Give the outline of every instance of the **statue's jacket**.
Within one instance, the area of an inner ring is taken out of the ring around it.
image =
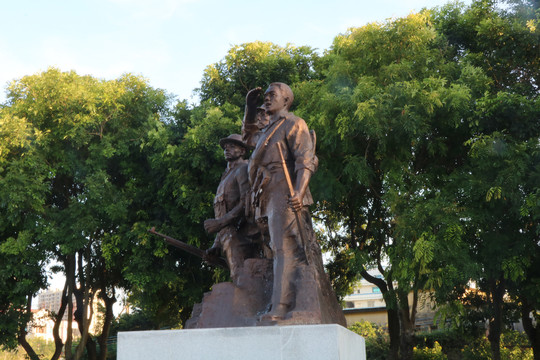
[[[249,230],[244,225],[244,210],[245,198],[249,192],[249,186],[247,168],[247,160],[240,160],[231,167],[228,167],[222,175],[221,180],[218,186],[214,200],[214,208],[215,218],[225,218],[229,224],[221,229],[218,233],[215,240],[215,245],[223,246],[226,241],[232,236],[234,236],[238,233],[242,235]]]
[[[248,167],[249,181],[251,185],[251,205],[257,219],[268,216],[270,196],[279,196],[284,197],[284,203],[290,194],[286,181],[277,143],[280,143],[282,151],[293,186],[295,182],[297,170],[306,169],[315,173],[317,163],[314,141],[304,120],[291,113],[288,113],[260,130],[255,126],[244,126],[244,139],[248,145],[257,144],[250,158]],[[302,203],[307,206],[313,203],[311,192],[308,187]]]

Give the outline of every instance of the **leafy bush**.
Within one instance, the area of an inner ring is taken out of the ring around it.
[[[504,360],[533,360],[533,353],[525,334],[510,330],[506,330],[501,337],[501,358]],[[492,360],[490,344],[487,338],[484,336],[465,346],[462,351],[462,360]]]
[[[459,349],[463,348],[464,345],[469,343],[474,340],[474,337],[457,330],[438,330],[430,332],[420,332],[415,335],[415,346],[420,348],[421,347],[427,347],[431,348],[435,346],[435,343],[437,343],[444,349],[456,348]]]
[[[459,359],[461,356],[462,350],[464,346],[474,341],[477,337],[459,330],[443,329],[445,330],[438,330],[430,332],[420,332],[415,335],[415,341],[414,346],[419,349],[426,348],[434,348],[436,343],[441,347],[443,352],[450,359]]]
[[[111,329],[109,335],[112,336],[116,336],[119,331],[130,331],[151,330],[156,329],[156,324],[152,320],[148,314],[139,310],[136,310],[129,314],[123,314],[118,317],[112,322]]]
[[[448,360],[447,356],[443,353],[441,345],[435,340],[433,347],[415,348],[413,350],[413,360]]]
[[[462,351],[462,360],[491,360],[491,351],[489,341],[485,336],[476,340],[470,344],[465,346]]]
[[[512,330],[508,330],[502,333],[501,340],[501,356],[503,360],[533,360],[533,354],[531,346],[529,341],[525,333],[520,332]]]
[[[385,360],[388,358],[389,350],[389,338],[387,333],[381,326],[367,321],[357,322],[350,326],[348,329],[364,337],[366,346],[366,358],[372,360]]]

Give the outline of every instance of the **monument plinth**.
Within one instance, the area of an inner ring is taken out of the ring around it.
[[[227,328],[204,329],[120,332],[118,336],[118,360],[147,360],[151,359],[170,360],[176,359],[189,360],[214,360],[218,359],[235,360],[255,359],[260,360],[274,360],[278,359],[299,360],[366,360],[364,341],[362,337],[338,325],[297,325],[293,326]]]

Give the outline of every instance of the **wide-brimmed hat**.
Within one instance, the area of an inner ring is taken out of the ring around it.
[[[242,136],[238,134],[232,134],[228,136],[228,137],[220,139],[219,143],[222,148],[224,148],[225,144],[229,143],[233,143],[242,147],[246,149],[247,150],[248,148],[246,144],[242,141]]]

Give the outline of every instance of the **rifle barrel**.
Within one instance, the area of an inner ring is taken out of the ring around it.
[[[167,235],[157,232],[153,226],[148,232],[161,237],[164,238],[167,243],[175,247],[185,251],[202,259],[209,264],[223,267],[228,268],[226,261],[220,257],[208,257],[206,252],[196,247],[183,242],[173,238]]]

